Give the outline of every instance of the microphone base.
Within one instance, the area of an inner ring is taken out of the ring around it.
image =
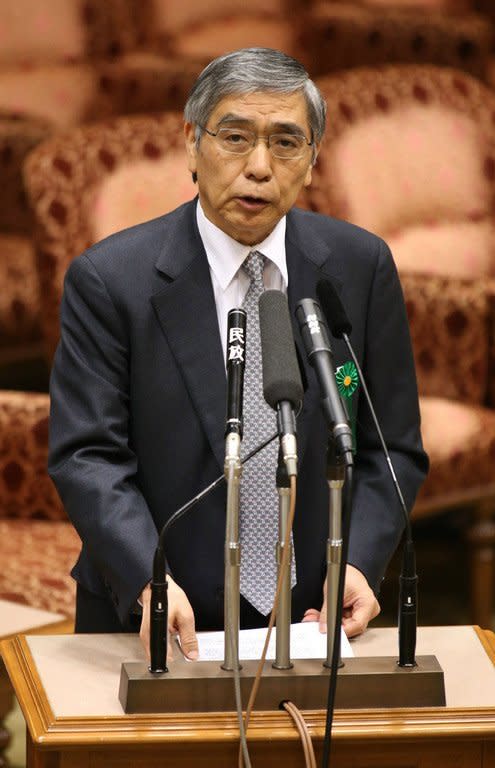
[[[158,713],[235,711],[233,673],[222,670],[219,661],[206,661],[188,662],[183,659],[170,661],[168,673],[151,673],[144,662],[123,662],[121,669],[119,700],[126,713]],[[335,707],[342,709],[368,708],[425,707],[446,706],[444,674],[435,656],[418,656],[416,667],[398,667],[397,657],[361,657],[347,658],[338,673]],[[293,661],[293,668],[286,670],[273,669],[271,660],[265,662],[262,681],[256,698],[255,709],[265,711],[278,710],[283,701],[291,700],[302,710],[326,710],[330,670],[323,665],[323,660],[311,659],[298,659]],[[258,661],[241,661],[240,679],[242,699],[245,707],[256,673]]]

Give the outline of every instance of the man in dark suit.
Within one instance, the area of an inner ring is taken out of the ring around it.
[[[61,337],[51,380],[50,473],[82,541],[82,552],[73,572],[78,584],[76,630],[92,632],[140,629],[145,646],[149,630],[149,582],[158,533],[171,514],[223,472],[226,386],[225,365],[225,328],[228,308],[241,306],[251,284],[242,264],[254,249],[265,255],[264,286],[286,291],[291,312],[300,298],[314,296],[317,279],[328,276],[339,292],[353,327],[353,342],[368,383],[406,502],[411,507],[428,466],[421,444],[416,384],[406,317],[398,276],[386,243],[353,225],[292,208],[302,187],[309,185],[324,128],[325,104],[301,64],[275,50],[245,49],[217,59],[204,70],[193,88],[185,109],[185,137],[190,171],[198,184],[198,198],[167,215],[107,238],[75,260],[67,272],[61,316]],[[376,595],[387,564],[403,531],[402,515],[370,416],[358,390],[354,399],[358,410],[352,517],[344,600],[344,628],[350,636],[362,631],[379,610]],[[219,487],[171,529],[166,546],[169,571],[169,626],[179,633],[183,649],[193,659],[197,654],[195,630],[223,628],[223,549],[225,533],[225,487]],[[313,370],[305,364],[306,392],[297,422],[299,465],[294,541],[297,582],[292,591],[292,620],[322,619],[328,513],[326,470],[327,427]],[[268,618],[242,597],[241,627],[262,626]],[[336,366],[348,358],[342,342],[335,342]],[[273,557],[272,545],[267,542],[266,557]],[[135,606],[143,605],[142,620]]]

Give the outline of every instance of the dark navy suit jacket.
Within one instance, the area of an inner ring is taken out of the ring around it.
[[[167,215],[116,234],[95,245],[72,262],[67,274],[61,312],[61,337],[52,372],[49,470],[69,515],[81,537],[83,550],[72,574],[86,590],[111,599],[124,626],[143,586],[149,581],[158,531],[173,513],[223,472],[226,376],[209,266],[196,223],[194,200]],[[399,282],[387,244],[360,228],[320,215],[295,209],[287,215],[286,246],[289,279],[288,298],[292,316],[298,299],[315,296],[315,284],[320,277],[328,277],[339,291],[353,327],[351,337],[367,381],[406,502],[411,506],[428,467],[421,445],[416,385],[407,321]],[[314,373],[307,364],[295,319],[294,335],[304,361],[307,384],[303,408],[297,419],[299,470],[294,536],[298,581],[293,593],[292,620],[299,620],[307,608],[321,606],[328,521],[326,470],[327,427],[319,403],[319,392]],[[349,561],[361,569],[376,590],[404,528],[400,508],[364,399],[357,390],[358,419]],[[223,627],[223,545],[225,534],[225,485],[214,491],[172,528],[166,544],[171,574],[184,589],[194,609],[198,630]],[[334,344],[336,366],[350,359],[342,341]]]

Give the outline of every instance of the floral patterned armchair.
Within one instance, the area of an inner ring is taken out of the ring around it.
[[[453,69],[402,65],[376,69],[358,69],[321,79],[319,84],[328,102],[329,124],[310,190],[311,208],[342,218],[378,233],[389,243],[399,270],[408,310],[418,378],[424,443],[431,460],[431,470],[413,511],[414,519],[456,508],[470,511],[463,519],[470,548],[471,605],[473,620],[483,626],[491,626],[495,580],[495,344],[495,94],[467,74]]]

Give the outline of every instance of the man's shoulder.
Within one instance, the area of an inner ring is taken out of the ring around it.
[[[288,216],[288,220],[297,232],[311,232],[318,235],[323,239],[331,238],[348,242],[353,242],[357,245],[368,247],[366,248],[375,247],[383,241],[375,234],[363,228],[344,220],[337,219],[325,214],[298,208],[293,208]]]

